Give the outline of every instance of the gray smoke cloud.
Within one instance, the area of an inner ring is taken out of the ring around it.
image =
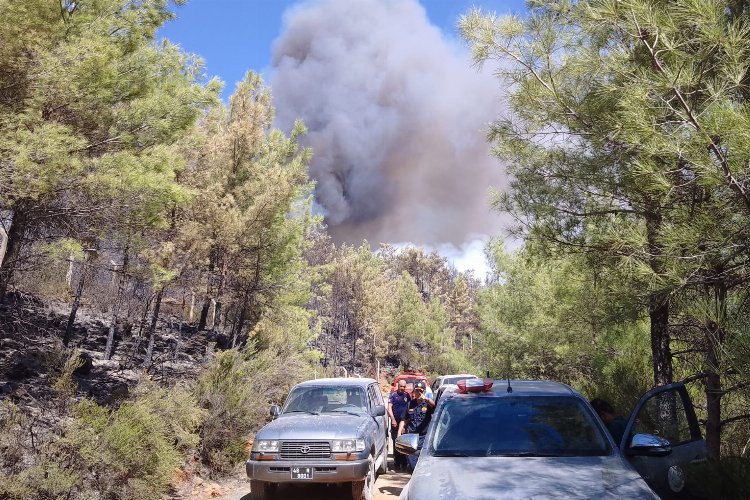
[[[485,138],[488,123],[498,116],[501,100],[497,80],[488,72],[480,72],[472,65],[466,49],[431,25],[422,6],[415,0],[323,0],[297,5],[286,13],[282,33],[274,44],[271,79],[278,125],[287,131],[296,118],[302,118],[309,130],[305,143],[313,149],[311,176],[317,181],[316,202],[325,215],[331,233],[337,241],[356,242],[366,238],[372,243],[402,241],[424,244],[449,242],[459,244],[482,234],[497,233],[502,219],[488,208],[488,188],[505,184],[499,163],[491,157]]]

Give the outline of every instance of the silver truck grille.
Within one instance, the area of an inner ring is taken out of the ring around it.
[[[329,442],[300,442],[295,441],[291,442],[282,442],[281,445],[280,454],[281,458],[301,459],[310,458],[329,458],[331,453],[330,444]]]

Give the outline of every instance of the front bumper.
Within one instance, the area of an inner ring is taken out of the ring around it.
[[[338,483],[362,480],[368,475],[369,459],[353,461],[337,461],[336,460],[272,460],[261,461],[251,460],[246,460],[246,472],[249,479],[277,483],[287,482],[304,483]],[[311,467],[313,471],[313,479],[291,479],[291,467]]]

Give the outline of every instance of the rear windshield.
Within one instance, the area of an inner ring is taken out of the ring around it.
[[[425,377],[401,377],[397,379],[397,383],[403,380],[406,384],[406,389],[409,393],[410,392],[412,391],[415,384],[420,381],[425,381]]]
[[[460,381],[470,379],[477,378],[474,376],[453,376],[451,377],[445,377],[442,383],[443,384],[456,384]]]
[[[611,451],[607,440],[591,413],[577,397],[545,397],[459,397],[446,400],[434,423],[434,431],[431,443],[432,453],[437,456],[607,456]]]

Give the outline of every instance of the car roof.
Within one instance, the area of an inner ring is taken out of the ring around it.
[[[309,380],[296,385],[299,387],[317,387],[326,386],[349,387],[364,387],[377,382],[373,379],[369,378],[349,378],[339,377],[337,378],[324,378]]]
[[[494,381],[491,391],[476,393],[459,393],[455,391],[446,391],[445,397],[449,395],[456,397],[465,396],[481,396],[485,397],[490,396],[502,397],[523,396],[573,396],[582,397],[579,393],[567,385],[559,382],[535,380],[510,380],[504,379]],[[507,390],[509,382],[513,392]]]

